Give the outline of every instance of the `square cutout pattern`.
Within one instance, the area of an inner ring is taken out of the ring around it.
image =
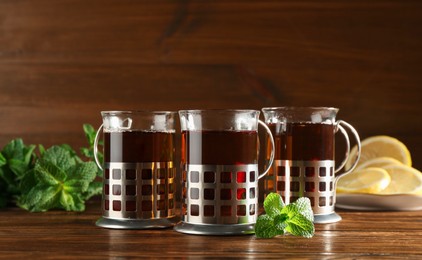
[[[118,212],[124,216],[130,216],[126,214],[138,214],[135,212],[144,212],[142,216],[146,216],[150,213],[152,218],[157,215],[153,211],[162,212],[165,216],[174,215],[173,211],[175,206],[174,199],[174,186],[175,168],[157,168],[153,169],[145,168],[138,169],[122,168],[106,168],[104,171],[104,177],[103,194],[104,198],[103,203],[103,210],[110,212]],[[137,203],[136,195],[143,196],[142,200]],[[156,186],[152,184],[157,183]]]
[[[191,170],[188,169],[186,174],[187,180],[183,181],[182,194],[186,204],[182,205],[182,214],[188,217],[203,217],[211,219],[218,219],[222,217],[226,219],[223,223],[229,223],[230,219],[237,219],[237,217],[252,217],[256,216],[257,191],[257,178],[256,171],[217,171],[203,170],[205,171]],[[189,193],[183,192],[188,185],[189,181]],[[215,203],[216,198],[220,203]]]

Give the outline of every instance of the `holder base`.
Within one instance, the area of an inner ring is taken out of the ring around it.
[[[191,224],[189,223],[181,222],[175,226],[174,230],[181,233],[197,235],[250,235],[255,233],[254,228],[255,224],[240,224],[230,225],[208,224]]]
[[[151,229],[168,228],[174,226],[180,219],[175,216],[170,218],[156,219],[114,219],[103,217],[97,220],[96,225],[100,227],[108,228],[113,229]]]
[[[334,223],[339,221],[342,219],[341,216],[334,212],[333,213],[321,215],[314,215],[314,223],[321,224]]]

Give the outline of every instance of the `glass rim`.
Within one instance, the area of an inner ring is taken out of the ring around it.
[[[270,111],[278,111],[282,110],[287,111],[294,111],[313,110],[319,110],[334,111],[338,112],[339,110],[339,108],[333,107],[313,106],[308,106],[310,107],[302,106],[288,106],[284,107],[263,107],[262,110],[263,112]]]
[[[177,111],[180,113],[194,113],[211,112],[246,112],[244,113],[253,112],[260,112],[260,110],[254,109],[185,109]]]
[[[155,110],[110,110],[108,111],[101,111],[100,113],[103,115],[112,115],[131,114],[154,114],[158,115],[163,114],[161,115],[172,114],[176,114],[177,112],[177,111]]]

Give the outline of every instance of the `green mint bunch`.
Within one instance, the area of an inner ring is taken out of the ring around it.
[[[25,145],[21,139],[17,139],[13,140],[0,151],[0,208],[13,204],[17,205],[32,212],[46,211],[52,209],[62,209],[70,211],[83,211],[85,208],[85,201],[95,195],[101,194],[102,190],[102,184],[101,179],[102,173],[93,161],[93,146],[95,135],[95,131],[92,126],[86,124],[83,128],[90,147],[80,149],[82,154],[90,160],[86,162],[80,158],[75,150],[70,146],[66,144],[56,145],[46,150],[43,145],[38,145],[38,153],[35,153],[35,145]],[[99,153],[100,162],[104,156]]]
[[[300,236],[310,238],[314,235],[315,230],[313,222],[313,213],[309,198],[304,197],[300,198],[295,202],[288,205],[285,205],[280,195],[276,193],[270,193],[266,198],[264,202],[264,208],[266,213],[258,217],[255,227],[255,235],[259,238],[270,238],[288,233],[296,236]]]
[[[22,194],[18,200],[18,205],[23,208],[33,212],[45,211],[51,209],[63,209],[69,211],[81,211],[85,210],[85,202],[87,195],[89,184],[95,179],[97,167],[94,162],[79,162],[67,149],[60,146],[53,146],[45,151],[40,159],[36,162],[35,167],[24,176],[20,185]]]

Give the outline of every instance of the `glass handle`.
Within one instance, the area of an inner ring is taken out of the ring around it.
[[[94,158],[96,163],[99,168],[103,171],[103,168],[100,163],[98,157],[98,148],[99,134],[101,131],[103,127],[103,124],[101,124],[101,125],[98,129],[96,133],[95,139],[94,142]]]
[[[271,169],[271,167],[273,163],[275,155],[275,148],[274,139],[270,129],[269,128],[265,123],[260,120],[259,119],[258,123],[265,128],[265,129],[269,135],[271,144],[271,148],[272,148],[269,162],[267,166],[267,169],[262,173],[258,176],[258,179],[260,179],[266,175]]]
[[[341,132],[345,138],[346,142],[346,150],[344,158],[341,164],[335,169],[335,173],[339,172],[345,165],[348,160],[350,153],[350,140],[347,131],[338,123],[337,127]]]
[[[358,152],[354,162],[350,169],[340,174],[336,175],[336,178],[341,177],[339,176],[345,175],[353,171],[355,168],[360,158],[361,152],[361,144],[359,135],[355,128],[346,122],[341,120],[340,120],[338,121],[337,122],[337,126],[338,128],[344,136],[346,140],[346,144],[347,146],[346,150],[345,157],[341,164],[337,169],[336,167],[335,173],[339,172],[345,165],[348,160],[349,160],[350,152],[350,143],[349,136],[347,132],[344,128],[343,126],[347,127],[351,132],[354,136],[355,139],[357,143]]]

